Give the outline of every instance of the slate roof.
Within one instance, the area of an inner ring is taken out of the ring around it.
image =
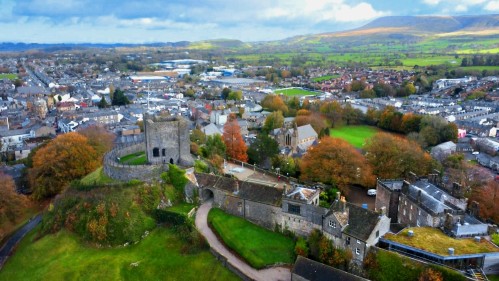
[[[222,190],[232,194],[235,196],[245,199],[258,202],[277,206],[281,206],[282,196],[282,191],[276,188],[251,182],[237,180],[232,178],[201,173],[195,173],[198,185],[201,187],[209,187]],[[239,186],[239,191],[237,191],[237,183]]]
[[[454,209],[444,202],[455,198],[449,194],[432,184],[427,181],[420,180],[410,185],[408,193],[409,197],[417,200],[419,191],[421,190],[421,205],[426,208],[437,214],[444,212],[445,209]]]
[[[320,192],[318,190],[307,188],[306,187],[297,185],[296,187],[287,194],[286,195],[287,197],[292,199],[299,200],[307,201],[311,199],[315,194],[316,192]]]
[[[354,237],[363,241],[367,241],[372,232],[376,226],[379,220],[379,214],[374,212],[355,205],[348,202],[346,202],[346,207],[349,211],[345,213],[340,210],[341,206],[339,201],[337,199],[332,205],[326,217],[333,215],[338,219],[342,219],[344,222],[346,214],[348,215],[348,226],[342,231],[346,234]]]
[[[314,137],[317,138],[318,136],[318,135],[310,124],[308,124],[298,127],[297,128],[297,133],[299,140],[302,140],[310,137]]]
[[[367,241],[372,232],[376,226],[379,220],[379,214],[374,212],[352,204],[347,202],[347,206],[349,209],[349,223],[343,232],[347,234],[362,240]]]
[[[332,280],[339,281],[359,281],[368,280],[352,274],[351,274],[341,270],[309,259],[301,256],[298,256],[292,271],[292,273],[301,277],[305,280],[316,281],[328,281]]]

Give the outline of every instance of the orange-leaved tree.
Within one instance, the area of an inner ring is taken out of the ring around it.
[[[227,123],[224,125],[223,140],[226,146],[226,155],[234,159],[242,161],[247,162],[248,158],[247,153],[247,147],[241,135],[240,127],[236,118],[234,114],[231,114]]]
[[[95,149],[90,145],[87,138],[79,133],[72,132],[59,136],[37,151],[33,158],[33,168],[29,170],[30,184],[33,190],[34,199],[42,199],[54,196],[63,191],[72,180],[77,179],[89,173],[100,166],[99,156]]]
[[[107,130],[102,126],[93,125],[79,131],[78,133],[86,137],[90,145],[94,148],[100,159],[102,159],[105,153],[112,149],[114,140],[115,140],[116,136],[112,133]]]
[[[15,184],[11,176],[5,174],[0,171],[0,241],[6,236],[8,232],[12,230],[15,226],[18,223],[22,220],[25,215],[26,211],[29,201],[25,195],[18,194],[15,190]]]
[[[385,179],[404,178],[409,172],[413,172],[419,175],[425,175],[431,171],[434,163],[432,158],[429,154],[422,150],[420,146],[415,142],[387,133],[378,133],[370,139],[369,139],[364,147],[366,154],[366,158],[373,168],[373,172],[378,178]]]
[[[358,184],[369,187],[374,185],[375,179],[372,174],[371,169],[363,155],[347,142],[341,139],[328,137],[324,137],[320,141],[318,145],[309,149],[303,158],[300,166],[301,170],[301,179],[334,184],[344,192],[348,191],[347,187],[352,184]]]

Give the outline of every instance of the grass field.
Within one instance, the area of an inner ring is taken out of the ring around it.
[[[17,79],[17,75],[12,73],[0,73],[0,80],[7,79],[13,80]]]
[[[200,275],[205,280],[240,280],[218,262],[208,250],[197,254],[181,254],[182,243],[172,231],[164,228],[159,228],[151,232],[141,243],[123,248],[109,248],[99,249],[88,247],[79,242],[76,236],[66,231],[62,231],[52,235],[48,235],[33,243],[34,232],[28,235],[21,243],[15,255],[11,257],[0,272],[0,280],[150,280],[200,280]],[[131,266],[135,262],[138,266]]]
[[[318,77],[312,79],[313,82],[321,82],[329,80],[339,78],[337,77],[341,77],[338,75],[328,75],[324,76]]]
[[[147,157],[144,151],[140,151],[142,152],[138,152],[124,156],[120,158],[119,162],[123,164],[134,165],[143,165],[147,163]]]
[[[302,88],[287,88],[285,89],[281,89],[275,90],[275,93],[278,94],[282,94],[288,96],[296,96],[313,95],[317,95],[317,93],[301,89]]]
[[[263,228],[249,222],[241,218],[227,214],[219,209],[212,209],[208,215],[208,221],[219,235],[227,246],[233,250],[246,260],[252,267],[259,269],[278,263],[292,264],[294,261],[294,241],[290,238]]]
[[[169,211],[175,212],[187,215],[195,206],[194,204],[186,203],[180,203],[168,208],[168,212]]]
[[[410,238],[407,234],[408,229],[403,230],[402,232],[396,235],[392,234],[387,234],[385,238],[392,241],[397,242],[433,253],[445,256],[448,256],[448,248],[454,248],[456,255],[470,254],[494,252],[499,252],[499,250],[489,242],[482,240],[479,244],[472,239],[455,239],[448,236],[438,229],[427,227],[416,227],[409,229],[414,231],[414,236]]]
[[[100,167],[93,172],[81,179],[81,184],[86,185],[92,185],[97,184],[95,185],[103,184],[107,184],[111,183],[116,182],[116,181],[106,175],[103,170],[103,167]]]
[[[357,148],[361,148],[365,144],[366,140],[370,138],[376,134],[380,129],[371,126],[361,125],[359,126],[344,126],[330,129],[330,136],[342,139],[346,141],[352,145]]]

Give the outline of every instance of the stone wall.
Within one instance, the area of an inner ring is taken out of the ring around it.
[[[133,153],[140,152],[145,150],[145,143],[141,142],[120,146],[115,148],[105,155],[104,160],[104,171],[106,175],[114,179],[124,181],[129,181],[133,179],[144,180],[148,180],[152,178],[159,178],[160,174],[168,169],[168,165],[125,165],[118,163],[118,157],[122,157]]]

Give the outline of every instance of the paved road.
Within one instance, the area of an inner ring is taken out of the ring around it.
[[[24,236],[34,228],[41,222],[42,217],[41,215],[37,215],[36,217],[31,220],[17,231],[13,236],[9,238],[5,244],[0,248],[0,270],[17,244],[21,241]]]
[[[363,202],[368,204],[368,209],[373,210],[374,210],[376,197],[374,196],[369,196],[367,195],[367,191],[366,189],[359,186],[350,186],[349,192],[348,193],[346,197],[347,197],[347,201],[354,204],[358,206],[362,206]]]
[[[209,227],[207,223],[207,215],[212,206],[212,202],[210,201],[200,206],[197,212],[195,222],[197,228],[204,236],[207,240],[210,246],[219,253],[226,257],[228,262],[229,262],[243,272],[249,277],[256,280],[275,281],[286,281],[291,279],[291,274],[289,268],[279,267],[275,267],[261,270],[257,270],[251,267],[228,250],[218,239]]]

